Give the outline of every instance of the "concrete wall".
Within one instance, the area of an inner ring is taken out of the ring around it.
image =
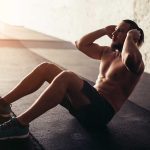
[[[36,29],[47,34],[49,34],[58,37],[62,39],[67,40],[74,42],[75,40],[80,38],[82,35],[86,34],[86,33],[105,26],[109,24],[114,24],[118,23],[121,19],[130,17],[133,18],[133,0],[130,1],[126,0],[61,0],[52,0],[51,3],[47,0],[47,6],[46,4],[41,7],[41,2],[40,0],[38,6],[36,1],[36,5],[34,8],[35,12],[34,10],[33,18],[30,22],[34,24],[34,22],[38,22],[35,24],[34,29]],[[126,5],[127,1],[129,2],[127,6],[126,12],[122,12],[122,8]],[[102,42],[103,43],[109,43],[109,39],[108,41],[105,37]],[[31,27],[27,20],[26,25],[27,27]],[[39,23],[39,19],[40,17],[41,21]],[[36,18],[35,14],[38,14]]]
[[[32,29],[40,31],[44,33],[58,37],[66,40],[73,41],[79,38],[84,34],[88,32],[92,31],[105,26],[109,24],[117,24],[121,20],[127,18],[133,18],[133,0],[20,0],[12,0],[14,1],[6,0],[0,0],[1,3],[0,8],[0,14],[1,12],[0,18],[11,23],[16,24],[23,25]]]
[[[41,0],[35,1],[32,0],[30,3],[26,3],[26,4],[28,8],[28,12],[27,16],[33,17],[31,18],[26,20],[25,24],[29,27],[33,27],[30,25],[34,24],[34,29],[36,29],[48,34],[56,36],[66,40],[73,41],[80,37],[84,34],[91,31],[101,27],[103,27],[109,24],[114,24],[118,23],[121,19],[128,18],[133,18],[133,0],[54,0],[48,1],[50,0],[45,0],[41,2]],[[122,10],[126,5],[126,9]],[[30,4],[32,1],[32,5]]]
[[[135,0],[134,3],[134,16],[137,21],[140,25],[144,31],[145,35],[145,42],[141,49],[146,66],[145,71],[149,73],[150,73],[150,0]]]

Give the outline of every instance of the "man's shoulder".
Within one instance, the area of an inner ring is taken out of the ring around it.
[[[113,49],[112,51],[111,47],[107,46],[102,46],[101,49],[102,47],[102,52],[101,59],[108,57],[111,57],[113,53]]]
[[[112,50],[111,47],[108,46],[104,46],[104,53],[103,53],[105,56],[114,52]]]

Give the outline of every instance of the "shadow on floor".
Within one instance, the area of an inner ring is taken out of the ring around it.
[[[44,149],[34,137],[30,134],[29,138],[13,140],[8,140],[0,141],[0,150],[44,150]]]
[[[150,145],[149,141],[150,137],[150,112],[140,107],[129,101],[127,101],[124,105],[122,109],[116,114],[112,120],[108,125],[108,129],[101,131],[100,130],[96,132],[90,133],[92,141],[93,141],[93,149],[96,150],[113,150],[111,149],[120,150],[150,150]]]
[[[0,141],[0,149],[5,150],[34,150],[34,148],[32,144],[32,143],[29,138],[25,139],[13,140]]]
[[[150,74],[145,72],[144,72],[140,80],[140,81],[136,87],[132,94],[129,98],[131,101],[144,108],[150,111]]]

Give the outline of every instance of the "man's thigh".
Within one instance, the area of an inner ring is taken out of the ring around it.
[[[79,76],[72,72],[70,72],[69,82],[68,86],[68,90],[67,94],[71,103],[73,107],[77,109],[84,105],[87,105],[91,103],[90,100],[82,91],[84,84],[84,80],[82,80]]]

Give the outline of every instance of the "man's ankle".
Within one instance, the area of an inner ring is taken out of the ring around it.
[[[11,105],[6,101],[5,100],[5,99],[1,97],[0,98],[0,105],[6,106]]]
[[[29,125],[30,124],[26,124],[23,122],[18,118],[16,118],[18,123],[21,127],[28,127]]]

